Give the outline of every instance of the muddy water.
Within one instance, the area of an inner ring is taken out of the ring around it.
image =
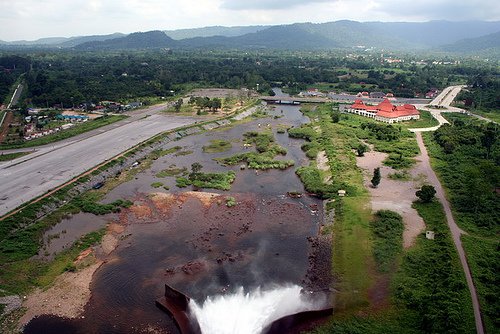
[[[25,333],[46,333],[53,329],[60,333],[178,333],[172,320],[155,306],[154,301],[163,294],[163,284],[168,284],[198,300],[203,300],[207,296],[234,290],[242,285],[246,290],[259,286],[268,287],[288,283],[301,284],[307,271],[310,246],[306,237],[316,235],[322,213],[318,209],[321,203],[316,199],[305,196],[297,200],[285,197],[287,191],[303,191],[303,186],[294,173],[296,167],[309,163],[300,147],[303,141],[290,139],[286,134],[276,134],[278,125],[296,126],[308,121],[295,106],[277,106],[270,112],[279,118],[270,117],[256,120],[224,130],[219,130],[187,137],[169,144],[165,147],[182,146],[184,151],[194,151],[188,155],[167,155],[155,161],[150,169],[138,174],[135,179],[119,186],[107,195],[106,201],[124,197],[148,205],[151,209],[146,216],[139,216],[131,211],[120,215],[121,222],[127,224],[123,239],[109,261],[96,272],[92,285],[92,296],[81,319],[71,321],[52,317],[42,317],[34,320],[26,328]],[[238,203],[235,207],[226,208],[223,197],[207,206],[194,197],[176,204],[165,214],[151,203],[148,194],[160,190],[151,187],[151,183],[160,181],[174,193],[186,191],[175,187],[175,177],[157,178],[154,174],[173,165],[189,168],[194,161],[204,165],[203,171],[225,171],[232,169],[238,174],[230,192],[212,191],[222,195],[235,197]],[[288,152],[284,159],[293,159],[297,165],[285,171],[269,171],[239,170],[239,166],[227,167],[218,165],[212,158],[228,156],[244,151],[242,139],[243,132],[271,128],[279,144],[287,148]],[[212,139],[227,139],[234,145],[230,151],[212,154],[204,153],[201,148]]]
[[[49,260],[53,259],[56,254],[69,247],[78,239],[89,233],[106,226],[107,220],[89,213],[79,213],[63,220],[45,232],[43,238],[43,246],[39,253],[38,257]]]

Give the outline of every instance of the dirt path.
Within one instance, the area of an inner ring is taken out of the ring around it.
[[[320,151],[317,156],[316,160],[317,166],[318,169],[324,173],[324,178],[323,182],[326,184],[332,184],[332,180],[331,171],[329,164],[329,160],[327,156],[325,151]]]
[[[369,190],[371,197],[371,205],[373,213],[380,210],[391,210],[397,212],[402,216],[405,227],[403,234],[403,244],[404,248],[408,248],[413,245],[417,237],[425,228],[425,224],[422,218],[418,214],[416,210],[412,208],[412,203],[417,199],[415,195],[416,190],[420,187],[421,170],[419,161],[414,168],[410,171],[410,181],[395,180],[389,179],[388,176],[398,171],[382,165],[382,161],[386,158],[387,154],[373,151],[367,153],[362,157],[357,157],[357,165],[364,170],[364,185]],[[378,188],[373,188],[370,181],[373,175],[373,169],[380,166],[381,175],[382,179]]]
[[[435,173],[432,169],[429,161],[429,157],[420,132],[416,132],[417,143],[418,143],[421,153],[420,159],[422,165],[425,169],[428,183],[435,187],[436,192],[436,196],[442,204],[446,215],[447,223],[451,231],[452,235],[463,269],[472,299],[477,334],[483,334],[484,330],[480,310],[479,302],[466,257],[461,241],[461,234],[464,233],[457,225],[453,217],[449,203],[445,196],[445,193],[441,184]]]
[[[9,131],[9,125],[13,120],[13,114],[11,111],[7,111],[5,115],[4,120],[1,127],[0,128],[0,143],[2,143],[5,139],[6,138]]]

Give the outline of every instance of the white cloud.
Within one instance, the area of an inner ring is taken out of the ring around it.
[[[219,25],[227,26],[265,24],[282,24],[298,22],[325,22],[346,19],[362,21],[424,21],[440,19],[455,20],[500,20],[500,5],[497,0],[323,0],[161,0],[0,0],[0,39],[6,40],[29,39],[53,36],[69,36],[155,30],[161,30]]]

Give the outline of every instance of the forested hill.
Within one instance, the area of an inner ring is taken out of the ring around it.
[[[141,32],[133,33],[124,37],[117,38],[104,41],[93,41],[84,43],[76,46],[75,48],[81,50],[105,50],[128,49],[140,49],[163,48],[168,48],[176,46],[178,43],[161,31],[150,31],[148,32]]]
[[[444,51],[469,53],[486,50],[495,50],[500,51],[500,31],[495,33],[475,38],[463,39],[452,44],[443,46],[441,49]]]
[[[271,26],[262,26],[236,26],[232,27],[216,26],[212,26],[208,27],[187,29],[169,30],[164,31],[167,35],[175,40],[187,39],[191,38],[202,37],[211,37],[215,36],[232,37],[241,36],[246,34],[253,33],[263,30]]]
[[[54,47],[74,47],[79,50],[110,50],[133,49],[176,48],[192,49],[197,48],[220,48],[243,49],[253,48],[303,50],[346,48],[358,47],[408,51],[415,50],[434,50],[454,52],[465,47],[459,43],[469,43],[468,48],[474,51],[476,47],[484,49],[483,43],[498,42],[498,35],[490,35],[500,32],[500,21],[491,22],[479,21],[456,22],[442,21],[434,21],[418,23],[400,22],[360,22],[344,20],[327,23],[298,23],[289,25],[237,27],[212,27],[180,30],[168,32],[175,40],[162,31],[139,32],[124,36],[103,35],[64,39],[52,38],[31,42],[23,41],[23,45]],[[464,39],[476,39],[485,36],[476,42],[472,41],[458,42]],[[456,48],[450,46],[457,42]],[[13,42],[7,44],[12,46]]]

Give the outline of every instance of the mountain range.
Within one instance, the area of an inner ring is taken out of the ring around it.
[[[500,51],[500,21],[489,22],[485,21],[470,21],[462,22],[434,21],[417,23],[409,22],[360,22],[343,20],[326,23],[299,23],[287,25],[235,27],[224,27],[220,26],[179,30],[139,32],[126,35],[118,33],[107,35],[60,38],[46,38],[35,41],[0,42],[0,46],[13,46],[57,48],[73,48],[79,50],[112,50],[168,48],[191,49],[201,48],[252,49],[283,49],[298,50],[337,49],[357,47],[407,51],[414,50],[429,50],[451,52],[470,53],[479,50],[491,50],[495,52]]]

